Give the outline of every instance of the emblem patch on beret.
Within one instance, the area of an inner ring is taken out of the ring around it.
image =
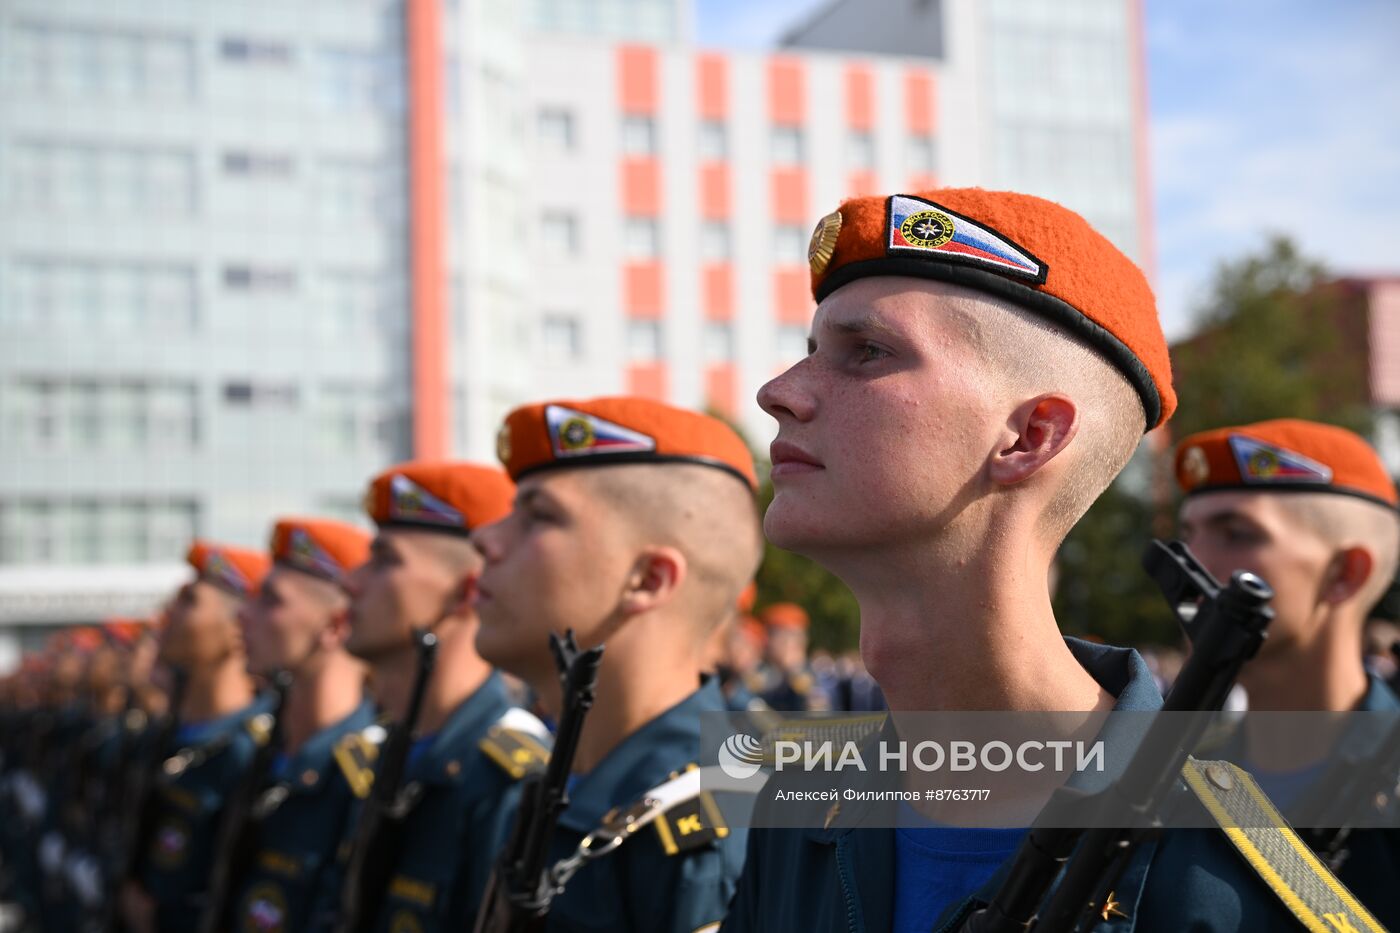
[[[304,528],[296,528],[291,531],[288,546],[288,556],[292,563],[316,573],[335,579],[339,578],[342,572],[338,563],[319,545]]]
[[[202,572],[204,576],[217,583],[238,593],[247,593],[250,588],[249,581],[225,555],[217,551],[213,551],[206,558]]]
[[[506,423],[501,426],[496,438],[496,453],[498,458],[502,464],[508,464],[510,459],[512,450],[510,425]]]
[[[838,209],[820,219],[813,230],[808,249],[809,266],[814,275],[821,275],[829,264],[833,255],[843,221],[842,215]]]
[[[553,452],[556,459],[591,455],[655,451],[656,443],[653,438],[592,415],[552,404],[545,411]]]
[[[921,254],[927,258],[989,269],[1003,275],[1039,284],[1045,281],[1048,267],[1027,251],[990,228],[924,199],[895,194],[889,198],[887,251],[892,254]]]
[[[465,520],[460,512],[431,494],[403,475],[394,475],[391,480],[389,518],[418,522],[423,522],[453,527],[465,526]]]
[[[1265,484],[1276,483],[1307,483],[1330,484],[1333,476],[1332,470],[1326,466],[1302,455],[1243,435],[1234,434],[1229,437],[1229,444],[1244,482]]]

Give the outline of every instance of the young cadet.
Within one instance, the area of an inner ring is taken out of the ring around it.
[[[1379,678],[1367,675],[1362,662],[1362,632],[1369,613],[1391,586],[1400,552],[1400,519],[1395,486],[1376,452],[1360,437],[1342,428],[1299,420],[1284,419],[1202,432],[1185,438],[1177,448],[1176,475],[1185,497],[1180,509],[1181,537],[1218,580],[1238,569],[1254,571],[1273,585],[1275,617],[1261,651],[1240,673],[1250,711],[1384,711],[1400,716],[1400,700]],[[1400,830],[1355,830],[1347,840],[1348,854],[1337,875],[1386,927],[1400,929]],[[1327,767],[1286,768],[1259,758],[1253,730],[1246,728],[1241,751],[1264,789],[1301,822],[1328,804]],[[1365,757],[1365,748],[1350,752]]]
[[[768,605],[759,615],[766,629],[766,659],[770,681],[760,696],[771,709],[783,711],[824,711],[830,709],[830,698],[808,663],[808,640],[809,616],[798,604],[785,602]]]
[[[1047,577],[1061,539],[1130,459],[1144,430],[1163,423],[1175,407],[1166,345],[1149,288],[1139,269],[1076,214],[1038,197],[976,189],[943,189],[916,194],[851,199],[817,225],[809,251],[816,308],[807,356],[760,389],[758,402],[779,424],[771,449],[775,497],[763,521],[769,541],[817,560],[848,584],[861,606],[861,655],[894,711],[1069,711],[1152,710],[1162,701],[1138,653],[1062,638],[1052,611]],[[992,896],[1023,831],[922,825],[897,829],[851,828],[853,813],[843,813],[824,828],[751,831],[748,863],[724,930],[952,930]],[[1289,913],[1219,832],[1173,832],[1139,848],[1104,909],[1106,929],[1215,931],[1293,928]]]
[[[186,677],[183,699],[177,713],[181,724],[167,753],[155,824],[139,855],[132,879],[122,889],[122,914],[129,928],[140,933],[194,930],[215,855],[214,846],[224,802],[251,761],[260,742],[267,740],[267,724],[255,697],[236,617],[243,603],[256,595],[270,564],[265,553],[197,540],[186,555],[197,577],[179,590],[161,635],[160,660]]]
[[[726,710],[717,678],[701,679],[712,631],[728,617],[761,558],[752,458],[741,439],[723,422],[635,397],[530,404],[509,414],[498,440],[500,456],[518,487],[511,515],[473,535],[486,561],[476,596],[482,621],[477,643],[483,657],[524,680],[556,716],[562,699],[548,635],[573,630],[582,648],[605,644],[594,704],[580,737],[566,812],[562,814],[550,854],[552,861],[573,855],[586,835],[605,826],[618,828],[612,813],[639,808],[659,817],[627,838],[617,849],[583,866],[554,901],[544,928],[551,931],[603,930],[690,933],[720,921],[743,860],[743,834],[718,823],[712,799],[698,792],[678,794],[677,774],[698,761],[702,713]],[[648,808],[647,799],[667,802]]]
[[[333,753],[343,738],[372,726],[375,712],[365,696],[365,666],[346,651],[349,600],[343,589],[347,574],[368,559],[369,534],[338,521],[294,518],[276,522],[269,545],[273,565],[256,599],[245,605],[241,614],[249,671],[266,679],[284,671],[292,677],[280,714],[282,739],[247,827],[253,856],[242,877],[230,879],[233,915],[227,918],[226,929],[311,930],[315,905],[336,890],[335,854],[347,828],[353,801],[367,790],[338,767]]]
[[[365,503],[378,528],[368,561],[350,575],[351,612],[348,650],[369,663],[373,693],[389,720],[403,721],[417,670],[414,630],[431,630],[438,639],[435,667],[428,682],[405,775],[405,799],[411,802],[376,928],[394,933],[469,929],[510,820],[523,778],[547,759],[547,732],[535,717],[511,705],[502,678],[476,652],[477,617],[472,598],[483,561],[470,539],[471,531],[508,513],[514,486],[499,468],[456,462],[414,462],[393,467],[373,480]]]

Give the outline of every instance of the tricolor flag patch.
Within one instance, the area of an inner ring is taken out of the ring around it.
[[[1026,250],[989,228],[929,201],[905,195],[893,195],[889,200],[888,252],[892,254],[919,254],[953,263],[989,269],[1003,275],[1039,284],[1045,281],[1048,267]]]
[[[1232,434],[1228,439],[1243,481],[1250,484],[1299,483],[1330,484],[1334,474],[1329,467],[1289,450],[1238,434]]]
[[[556,459],[581,456],[654,451],[657,445],[653,438],[592,415],[556,405],[549,405],[545,413],[553,452]]]
[[[219,551],[213,551],[206,557],[202,575],[236,593],[247,594],[250,589],[249,582],[236,566]]]
[[[389,515],[391,519],[434,524],[452,527],[464,527],[466,523],[460,512],[426,491],[405,476],[397,474],[391,478],[390,489]]]
[[[295,528],[291,533],[288,549],[289,557],[293,563],[310,571],[333,580],[341,579],[342,570],[338,563],[319,545],[305,529]]]

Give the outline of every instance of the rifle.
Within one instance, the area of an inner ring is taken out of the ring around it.
[[[1393,802],[1400,787],[1400,716],[1396,716],[1395,721],[1367,759],[1359,761],[1347,757],[1336,764],[1324,780],[1330,780],[1331,786],[1322,798],[1331,801],[1316,818],[1316,827],[1300,833],[1307,843],[1334,872],[1341,868],[1349,854],[1347,844],[1361,809],[1372,806],[1381,807],[1380,801]]]
[[[188,673],[180,668],[172,668],[173,679],[168,711],[161,724],[148,727],[151,731],[144,761],[132,783],[136,805],[116,868],[112,875],[113,890],[107,900],[106,922],[102,925],[105,930],[119,930],[124,927],[117,909],[118,894],[123,883],[137,878],[145,851],[154,832],[159,812],[159,794],[166,757],[170,752],[180,725],[179,711],[188,685]]]
[[[339,909],[334,928],[335,933],[367,933],[376,923],[400,847],[403,821],[417,799],[412,795],[400,793],[414,729],[420,714],[425,691],[435,663],[438,637],[428,629],[415,629],[414,636],[417,652],[417,668],[405,719],[392,725],[385,740],[370,792],[356,827],[356,834],[340,893]]]
[[[282,745],[286,696],[292,681],[291,672],[277,671],[272,677],[273,701],[266,714],[272,718],[266,741],[258,749],[253,760],[229,798],[218,836],[206,905],[198,927],[199,933],[219,933],[231,929],[230,920],[234,912],[239,883],[248,876],[256,856],[261,815],[258,806],[275,758]]]
[[[546,865],[558,818],[568,806],[567,785],[585,717],[593,704],[598,668],[604,650],[602,645],[580,652],[571,629],[563,638],[552,632],[549,640],[562,686],[562,713],[554,744],[544,775],[531,778],[522,791],[521,802],[509,841],[499,856],[474,924],[474,933],[529,933],[542,930],[553,899],[564,889],[559,865]]]
[[[1227,586],[1221,586],[1181,542],[1152,541],[1143,558],[1143,566],[1162,589],[1193,649],[1163,704],[1163,713],[1220,710],[1244,663],[1258,651],[1272,616],[1273,589],[1255,574],[1237,570]],[[1053,933],[1076,930],[1102,908],[1102,902],[1135,848],[1159,830],[1152,828],[1057,828],[1041,826],[1032,829],[1017,851],[1006,878],[988,906],[972,914],[964,923],[962,933]],[[1167,716],[1155,717],[1141,745],[1120,778],[1104,790],[1090,795],[1064,787],[1054,793],[1047,807],[1095,815],[1132,814],[1154,820],[1160,805],[1173,789],[1190,750],[1207,726],[1204,717]],[[1057,876],[1061,883],[1051,892]]]

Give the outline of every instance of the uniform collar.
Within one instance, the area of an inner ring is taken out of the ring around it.
[[[312,792],[318,788],[331,768],[331,764],[335,747],[345,735],[363,730],[374,722],[375,714],[373,704],[364,699],[359,706],[341,720],[320,730],[308,739],[286,765],[282,772],[286,781],[295,791]],[[311,781],[306,780],[307,774],[315,777]]]
[[[428,783],[455,783],[462,778],[467,770],[461,760],[465,748],[475,749],[476,741],[512,706],[503,679],[494,669],[482,685],[452,711],[426,751],[412,763],[410,779]]]
[[[225,739],[249,719],[270,709],[273,701],[271,693],[263,693],[256,696],[250,704],[233,712],[211,719],[198,722],[181,724],[174,737],[174,747],[198,748]]]
[[[589,773],[579,776],[570,796],[569,806],[560,817],[560,824],[579,833],[586,833],[598,827],[606,813],[615,807],[626,806],[640,800],[647,791],[665,781],[671,773],[696,760],[700,749],[702,713],[726,711],[717,678],[710,677],[696,691],[634,732],[619,744]]]

